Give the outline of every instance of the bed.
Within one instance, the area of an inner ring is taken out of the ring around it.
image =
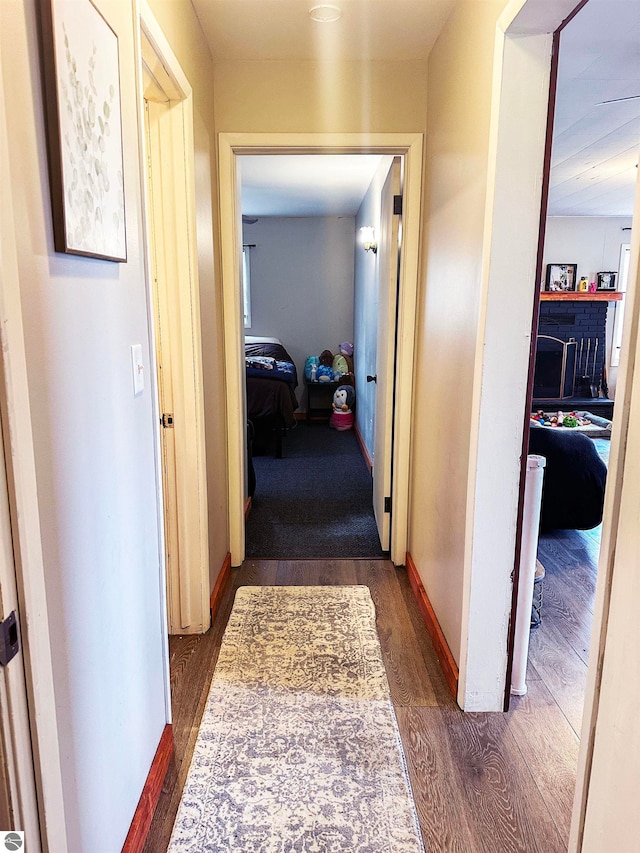
[[[292,427],[295,422],[294,412],[299,405],[295,392],[298,383],[296,369],[293,360],[280,340],[276,338],[245,336],[245,345],[247,417],[258,430],[262,427],[275,431],[276,439],[276,458],[282,458],[282,436],[286,429]]]

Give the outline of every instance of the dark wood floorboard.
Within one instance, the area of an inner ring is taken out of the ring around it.
[[[533,665],[576,733],[580,733],[586,683],[587,667],[585,663],[573,650],[556,625],[549,621],[544,626],[544,630],[532,632],[529,650],[529,660]]]
[[[250,560],[234,571],[212,629],[203,636],[171,637],[171,676],[175,754],[143,853],[165,853],[173,825],[218,652],[236,589],[243,585],[323,585],[363,583],[369,587],[375,604],[381,644],[420,822],[428,853],[508,853],[522,851],[554,853],[566,850],[577,759],[577,735],[569,720],[576,715],[576,696],[560,690],[561,674],[566,680],[570,673],[546,648],[557,631],[546,618],[543,602],[543,623],[532,635],[539,665],[530,663],[529,694],[515,700],[509,714],[463,714],[452,700],[404,570],[386,561],[343,560],[264,561]],[[547,678],[556,685],[556,693],[544,682]],[[584,663],[574,651],[575,667]]]
[[[426,850],[447,853],[468,853],[475,849],[473,829],[468,817],[465,801],[465,791],[449,745],[444,714],[453,712],[453,703],[449,708],[405,707],[396,708],[396,712],[416,807]]]
[[[461,781],[464,795],[457,808],[464,810],[472,832],[472,850],[476,853],[534,853],[560,853],[566,849],[531,773],[502,714],[463,713],[458,710],[442,710],[444,726],[454,765]]]
[[[528,679],[528,691],[525,696],[512,698],[511,707],[507,715],[507,724],[532,775],[566,849],[568,844],[579,744],[578,736],[565,717],[558,713],[558,705],[542,680]]]
[[[373,561],[361,561],[356,566],[359,583],[368,586],[375,605],[377,626],[392,698],[394,706],[437,706],[436,692],[430,678],[425,678],[425,666],[413,624],[407,617],[405,601],[399,593],[400,578],[406,579],[406,571],[396,570],[391,562]],[[434,648],[430,644],[432,658]]]
[[[597,576],[601,527],[588,531],[564,530],[540,535],[537,556],[545,568],[543,587],[542,619],[540,627],[531,632],[529,662],[529,669],[538,675],[575,732],[579,737],[582,719],[593,618],[594,601]]]

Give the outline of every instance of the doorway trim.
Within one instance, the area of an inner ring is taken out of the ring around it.
[[[239,566],[245,555],[244,509],[246,466],[245,434],[246,410],[244,395],[243,318],[240,272],[241,216],[236,156],[255,154],[389,154],[404,156],[405,174],[403,193],[403,249],[401,262],[396,361],[396,394],[394,406],[395,427],[393,449],[394,476],[392,493],[391,558],[396,565],[404,565],[407,543],[414,354],[420,241],[423,135],[414,133],[345,134],[283,133],[219,133],[218,142],[221,246],[228,434],[229,506],[229,530],[232,565]]]
[[[522,441],[522,422],[510,424],[496,434],[487,420],[497,393],[483,377],[501,375],[501,387],[510,389],[508,399],[500,393],[501,410],[525,414],[527,358],[531,335],[531,302],[537,293],[535,270],[538,228],[531,223],[539,216],[544,138],[538,132],[545,124],[541,92],[549,93],[552,36],[586,1],[561,0],[553,4],[540,0],[512,0],[497,25],[482,285],[482,320],[478,346],[473,445],[470,463],[469,530],[474,532],[466,560],[460,703],[467,710],[498,710],[504,684],[499,674],[505,672],[507,630],[511,606],[511,573],[513,563]],[[640,304],[634,295],[625,327],[630,333],[623,345],[627,357],[618,381],[611,454],[603,520],[602,542],[594,608],[594,620],[569,851],[581,851],[591,779],[595,732],[597,727],[615,559],[633,384],[638,368],[635,357],[640,316]],[[634,230],[630,283],[637,284],[640,239]],[[500,313],[518,326],[518,341],[510,328],[508,341],[500,340]],[[511,88],[522,78],[522,64],[528,52],[531,59],[525,76],[527,91],[518,90],[517,100]],[[529,302],[523,315],[522,305],[511,315],[511,303],[500,298],[509,293]],[[513,215],[515,199],[518,204],[518,229],[514,235]],[[527,143],[512,148],[519,129]],[[640,179],[637,185],[635,216],[640,211]],[[512,382],[514,361],[520,363],[515,387]],[[498,372],[506,364],[505,351],[509,361],[508,374]],[[498,529],[493,521],[498,513],[503,521]],[[529,144],[530,135],[540,135],[534,145]],[[461,683],[464,666],[466,683]],[[530,93],[538,91],[532,103]]]

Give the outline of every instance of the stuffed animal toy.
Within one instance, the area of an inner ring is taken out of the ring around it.
[[[341,353],[334,355],[332,367],[334,375],[334,381],[340,381],[343,375],[349,373],[349,367],[345,357]]]
[[[326,349],[319,355],[319,362],[321,366],[332,367],[333,359],[333,353]]]
[[[350,412],[355,401],[355,391],[353,387],[349,385],[340,385],[336,390],[333,397],[332,407],[334,411],[339,411],[347,413]]]
[[[343,371],[345,373],[353,373],[354,371],[353,353],[354,351],[352,343],[348,342],[344,342],[339,345],[339,354],[345,358],[347,365],[347,370]]]
[[[333,411],[329,423],[330,427],[339,430],[348,430],[353,428],[354,418],[352,410],[355,400],[355,391],[353,387],[349,385],[340,385],[334,393],[332,405]]]
[[[307,381],[315,381],[316,377],[317,370],[319,363],[319,358],[316,356],[310,356],[306,358],[304,371]]]
[[[334,374],[331,365],[327,366],[323,364],[320,364],[317,369],[316,374],[316,380],[319,382],[328,382],[333,381]]]

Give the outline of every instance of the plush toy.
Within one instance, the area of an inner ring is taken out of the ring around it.
[[[355,391],[353,387],[349,385],[340,385],[334,393],[332,405],[333,411],[329,423],[330,427],[339,430],[348,430],[353,428],[354,418],[352,410],[355,400]]]
[[[320,364],[317,369],[316,374],[316,380],[319,382],[328,382],[333,381],[334,376],[332,367],[324,365],[325,364]]]
[[[349,373],[349,367],[346,359],[344,355],[339,353],[334,356],[332,366],[334,377],[334,381],[340,381],[343,375]]]
[[[326,349],[319,355],[319,362],[321,366],[332,367],[333,359],[333,353]]]
[[[319,363],[319,358],[316,356],[310,356],[306,358],[304,370],[306,381],[315,381],[316,377],[317,370]]]
[[[349,342],[344,342],[339,345],[339,352],[341,356],[343,356],[347,364],[347,370],[343,372],[353,374],[354,372],[354,368],[353,353],[354,351],[353,344]]]
[[[333,397],[332,407],[334,411],[339,411],[347,413],[350,412],[355,400],[355,391],[353,387],[349,385],[340,385],[336,390]]]

